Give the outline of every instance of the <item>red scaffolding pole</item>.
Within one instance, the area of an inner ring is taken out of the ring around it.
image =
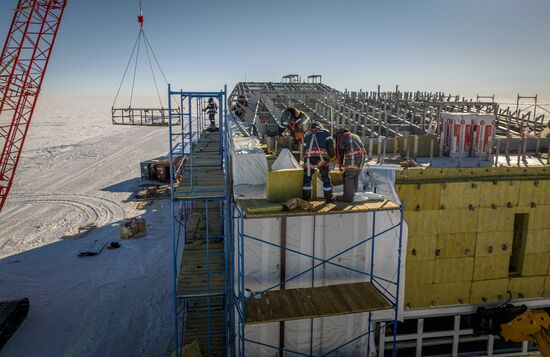
[[[0,146],[2,150],[0,160],[0,211],[1,211],[13,182],[16,170],[44,77],[66,4],[67,0],[19,0],[13,18],[0,58]]]

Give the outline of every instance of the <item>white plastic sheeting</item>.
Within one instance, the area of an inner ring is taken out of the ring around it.
[[[268,166],[265,154],[260,147],[260,142],[255,136],[247,136],[242,133],[242,129],[236,123],[233,119],[230,126],[232,142],[229,148],[232,157],[233,179],[234,186],[241,185],[265,185]]]
[[[399,223],[400,212],[361,213],[323,216],[287,217],[287,247],[323,259],[327,259],[347,249],[371,236],[386,230]],[[307,354],[322,355],[369,331],[368,313],[362,313],[285,322],[285,348]],[[244,266],[245,286],[255,292],[261,291],[280,283],[280,249],[267,244],[244,238]],[[399,226],[375,238],[374,251],[374,275],[390,280],[396,281],[399,237]],[[326,264],[304,274],[297,278],[286,283],[286,288],[309,287],[363,281],[369,280],[364,275],[335,266]],[[280,244],[280,219],[275,218],[245,220],[244,229],[246,234],[275,244]],[[331,260],[337,264],[343,265],[362,271],[369,271],[371,262],[371,243],[367,242]],[[246,325],[246,338],[263,343],[278,346],[279,336],[279,322],[253,325]],[[286,256],[286,279],[310,268],[319,261],[287,251]],[[367,356],[367,346],[368,336],[363,336],[339,349],[338,355],[348,355]],[[252,343],[246,342],[246,355],[255,356],[273,356],[277,350]],[[393,319],[394,310],[385,310],[373,313],[375,319]],[[406,251],[407,226],[403,225],[402,252]],[[403,253],[401,265],[401,287],[404,287],[404,275],[405,257]],[[395,295],[396,287],[381,280],[382,286]],[[403,288],[400,292],[399,311],[403,309]],[[375,226],[373,226],[373,215],[375,215]]]
[[[257,150],[248,149],[243,152],[238,152],[236,151],[232,153],[233,167],[233,181],[234,185],[265,185],[268,166],[265,154],[259,147]]]
[[[301,167],[292,154],[288,149],[284,148],[280,152],[272,166],[272,170],[287,169],[292,169],[301,168]]]
[[[392,201],[396,203],[400,204],[400,200],[395,190],[395,171],[400,169],[400,165],[387,165],[383,164],[381,165],[365,165],[363,169],[362,176],[364,182],[369,181],[374,184],[377,193],[379,193],[385,196]],[[372,180],[367,179],[367,175],[371,176]]]

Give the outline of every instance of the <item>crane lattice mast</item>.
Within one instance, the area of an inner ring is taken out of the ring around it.
[[[4,204],[12,184],[28,130],[33,114],[50,57],[66,5],[67,0],[19,0],[12,21],[0,58],[0,147],[1,151],[0,164],[0,212]]]

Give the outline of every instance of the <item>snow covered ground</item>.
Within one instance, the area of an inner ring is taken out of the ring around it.
[[[137,210],[135,202],[124,202],[139,185],[139,162],[166,154],[168,147],[167,128],[125,127],[111,125],[110,110],[112,97],[43,97],[39,102],[26,143],[13,188],[0,216],[0,301],[28,297],[31,304],[29,315],[19,329],[0,352],[0,356],[148,356],[168,355],[173,339],[171,247],[169,200],[157,201],[145,211]],[[140,214],[147,216],[148,235],[140,239],[119,241],[117,221]],[[120,241],[121,249],[105,250],[99,255],[94,257],[77,257],[79,250],[90,245],[96,239],[107,242]],[[91,221],[97,222],[100,227],[78,240],[60,239],[64,232]]]

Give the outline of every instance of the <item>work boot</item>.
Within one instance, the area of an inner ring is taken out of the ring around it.
[[[334,201],[334,197],[332,191],[332,190],[328,191],[324,191],[324,196],[326,204],[327,203],[333,203]]]
[[[306,201],[311,201],[311,195],[312,191],[310,190],[303,190],[302,193],[302,198]]]

